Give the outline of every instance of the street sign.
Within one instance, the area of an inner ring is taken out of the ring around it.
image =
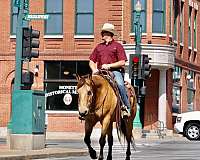
[[[27,20],[33,20],[31,19],[38,20],[46,20],[50,17],[49,16],[48,14],[28,14],[26,15],[25,15],[24,19]]]

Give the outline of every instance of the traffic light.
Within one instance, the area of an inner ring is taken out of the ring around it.
[[[141,77],[141,54],[130,54],[129,65],[129,74],[131,79],[140,79]]]
[[[148,57],[148,55],[143,54],[142,57],[142,72],[141,70],[142,74],[141,72],[142,76],[141,74],[142,78],[143,80],[144,78],[144,80],[149,78],[150,77],[151,65],[149,64],[149,60],[152,59]]]
[[[30,60],[28,61],[31,61],[31,58],[38,58],[39,56],[39,50],[34,50],[37,48],[39,48],[39,43],[40,31],[36,30],[33,30],[31,25],[30,29],[29,27],[24,27],[23,30],[23,40],[22,44],[23,48],[22,53],[22,58],[26,58]]]
[[[23,72],[22,75],[22,84],[27,85],[32,85],[34,81],[34,73],[29,71],[25,71],[27,72]]]

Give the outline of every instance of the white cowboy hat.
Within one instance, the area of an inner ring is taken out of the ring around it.
[[[116,33],[115,28],[114,30],[114,25],[110,23],[104,23],[104,24],[101,30],[102,32],[105,31],[113,33],[114,36]]]

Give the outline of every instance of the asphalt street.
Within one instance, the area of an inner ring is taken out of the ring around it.
[[[200,145],[200,141],[196,141],[192,142],[187,140],[188,139],[166,140],[159,139],[157,140],[137,140],[136,143],[136,148],[135,152],[132,148],[132,152],[131,159],[134,160],[185,160],[200,160],[200,150],[199,152]],[[76,141],[72,141],[70,142],[65,141],[59,142],[54,141],[50,141],[47,143],[47,147],[53,147],[57,146],[62,147],[70,147],[68,146],[75,148],[86,148],[85,144],[81,141],[80,140]],[[113,160],[124,160],[125,158],[126,147],[125,146],[120,144],[119,142],[115,141],[113,147]],[[48,159],[49,160],[90,160],[90,156],[84,156],[80,157],[73,157],[53,158],[48,158]],[[98,141],[94,141],[93,145],[98,154],[99,148]],[[104,157],[106,160],[107,151],[108,147],[106,145],[105,147]],[[40,159],[41,160],[47,160],[47,159]]]

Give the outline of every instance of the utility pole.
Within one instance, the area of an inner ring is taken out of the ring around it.
[[[137,96],[137,109],[136,116],[133,123],[135,128],[139,128],[141,129],[143,127],[141,121],[144,117],[143,112],[144,114],[144,106],[146,91],[145,80],[149,78],[150,77],[151,65],[149,64],[149,60],[152,58],[149,58],[147,54],[141,54],[141,40],[142,30],[142,26],[140,22],[141,10],[142,8],[140,0],[138,0],[135,6],[136,15],[134,23],[135,39],[135,54],[130,54],[129,63],[129,73],[131,80],[131,84],[134,86],[135,92]]]
[[[140,0],[138,0],[135,6],[136,14],[136,18],[134,23],[135,35],[135,52],[139,59],[140,65],[139,63],[140,67],[138,69],[138,73],[139,77],[133,77],[131,81],[132,81],[132,84],[136,90],[137,98],[138,102],[137,103],[137,109],[136,116],[133,123],[135,129],[136,128],[142,128],[142,124],[140,118],[140,108],[142,107],[141,104],[140,90],[141,82],[144,82],[141,79],[141,47],[141,36],[142,32],[141,29],[142,27],[140,23],[141,9],[141,4]]]
[[[24,0],[16,0],[14,4],[18,6],[18,15],[17,19],[16,36],[16,56],[15,61],[16,59],[15,70],[15,77],[14,86],[14,90],[21,90],[22,68],[22,35],[23,25],[24,9]]]

